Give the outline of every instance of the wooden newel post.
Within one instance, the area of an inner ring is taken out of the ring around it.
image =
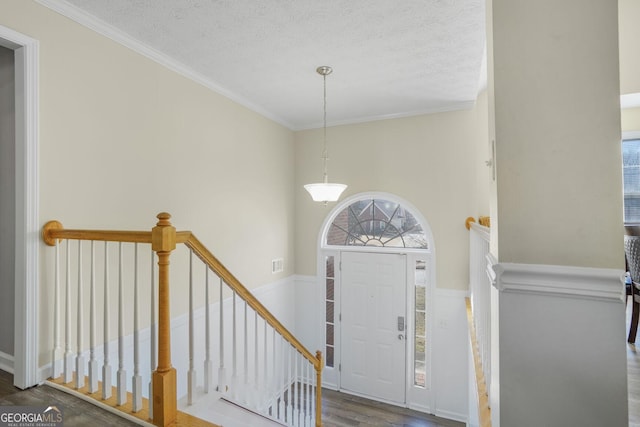
[[[321,351],[316,351],[317,366],[315,366],[316,372],[316,406],[315,423],[316,427],[321,427],[322,425],[321,416],[322,418],[322,391],[321,380],[323,364],[322,354]]]
[[[152,230],[152,249],[158,254],[158,285],[159,289],[158,296],[158,365],[152,376],[153,386],[153,423],[157,426],[167,426],[175,422],[177,415],[177,397],[176,370],[172,367],[170,349],[171,344],[170,333],[170,305],[169,260],[171,252],[176,248],[176,230],[170,222],[171,215],[164,212],[157,215],[158,220],[157,224]]]

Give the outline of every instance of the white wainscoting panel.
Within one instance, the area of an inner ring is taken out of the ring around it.
[[[495,264],[496,286],[499,291],[500,383],[500,423],[505,426],[574,426],[626,426],[628,422],[624,288],[621,270],[577,267],[513,264]]]
[[[295,278],[295,302],[293,305],[295,308],[295,328],[294,332],[298,338],[306,348],[315,353],[316,349],[322,351],[324,358],[324,320],[324,289],[321,288],[321,284],[316,276],[309,276],[297,275]]]
[[[295,319],[293,308],[295,301],[295,293],[293,276],[251,290],[254,295],[285,327],[295,334]],[[189,334],[188,329],[189,325],[188,312],[171,319],[171,347],[172,365],[178,371],[177,382],[177,394],[179,400],[187,394],[187,372],[189,368],[188,340]],[[202,307],[194,312],[195,358],[195,363],[197,387],[202,387],[204,380],[205,330],[205,309]],[[140,331],[141,351],[141,374],[143,378],[143,384],[149,384],[149,359],[150,329],[146,328]],[[216,302],[211,304],[211,316],[214,333],[212,340],[212,352],[214,360],[215,373],[219,364],[218,339],[218,324],[220,304]],[[133,372],[133,333],[124,338],[125,350],[125,369],[129,372]],[[228,297],[224,299],[225,328],[231,328],[232,320],[232,298]],[[225,362],[229,370],[231,365],[231,335],[228,330],[225,334]],[[44,382],[51,374],[51,364],[39,367],[39,381]],[[110,351],[110,361],[118,361],[117,340],[112,340],[109,345]],[[103,360],[103,345],[95,348],[99,366]],[[243,304],[238,297],[237,301],[238,317],[240,317]],[[238,355],[243,354],[243,342],[239,339],[238,346]],[[216,279],[213,283],[212,293],[216,294],[219,285]],[[253,355],[253,340],[249,340],[248,347],[249,352]],[[143,387],[143,397],[148,397],[147,387]],[[113,370],[112,379],[114,385],[116,380],[116,370]],[[85,360],[89,360],[89,350],[84,352]],[[249,329],[253,332],[253,319],[249,323]],[[128,379],[127,385],[130,392],[131,384]],[[260,342],[260,349],[264,345]]]
[[[450,419],[466,422],[468,415],[468,372],[469,336],[465,300],[468,291],[435,288],[435,297],[433,357],[433,368],[435,395],[435,415]]]

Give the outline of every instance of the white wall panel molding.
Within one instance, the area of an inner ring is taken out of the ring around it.
[[[468,408],[467,396],[465,392],[468,388],[468,334],[465,299],[468,295],[468,290],[435,288],[434,293],[433,339],[432,362],[432,370],[435,401],[431,410],[435,415],[459,421],[467,422]],[[418,409],[417,404],[412,407]]]
[[[627,405],[624,286],[621,281],[622,270],[581,267],[500,263],[494,266],[498,283],[493,292],[500,295],[496,302],[499,307],[499,361],[499,390],[493,389],[495,379],[492,377],[492,397],[499,392],[499,405],[492,404],[492,415],[496,407],[502,424],[528,426],[551,425],[627,425]],[[590,351],[577,351],[586,343]],[[607,390],[604,397],[602,390]]]
[[[586,298],[602,300],[616,300],[625,301],[625,291],[623,283],[623,270],[567,266],[503,263],[499,263],[493,266],[496,276],[494,285],[500,292],[521,292],[539,294],[550,294],[575,298]]]
[[[494,265],[498,264],[498,260],[496,258],[492,253],[488,253],[486,256],[486,272],[489,279],[489,280],[494,287],[496,286],[496,273],[494,269]]]
[[[315,283],[319,282],[318,281],[318,277],[317,276],[307,275],[295,275],[294,278],[295,282]]]
[[[254,295],[284,326],[293,332],[294,318],[291,308],[294,300],[294,276],[290,276],[250,290]],[[189,364],[188,346],[186,341],[189,334],[189,314],[185,313],[171,318],[171,345],[172,365],[178,369],[178,397],[181,398],[187,394],[187,378],[186,374]],[[124,337],[125,351],[125,370],[133,371],[133,342],[133,333]],[[202,337],[204,333],[203,325],[205,321],[205,306],[194,310],[194,317],[197,337]],[[223,306],[226,325],[231,326],[233,299],[229,296],[223,300]],[[39,383],[46,381],[51,375],[51,362],[38,368],[37,377]],[[150,327],[139,330],[141,348],[147,349],[150,343],[151,336]],[[150,362],[147,357],[142,357],[141,368],[144,385],[149,381]],[[220,310],[220,302],[211,302],[211,317],[217,329],[218,321]],[[110,360],[117,360],[118,352],[117,339],[109,341]],[[199,357],[204,354],[205,339],[198,339],[196,345],[196,353]],[[101,345],[96,348],[97,360],[102,364],[104,347]],[[225,345],[226,349],[231,349],[231,337],[228,333],[225,337]],[[4,355],[0,352],[0,369],[5,361]],[[82,355],[89,360],[89,350],[85,350]],[[215,293],[218,286],[217,281],[214,281],[212,287]],[[243,305],[239,297],[236,302],[238,308]],[[253,352],[253,339],[249,343],[251,352]],[[116,373],[114,369],[112,381],[116,380]],[[143,387],[143,396],[147,398],[147,392]],[[62,358],[56,362],[62,367]],[[214,356],[217,364],[217,351]],[[198,381],[202,381],[204,377],[200,376]]]

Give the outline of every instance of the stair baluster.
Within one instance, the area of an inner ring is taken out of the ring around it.
[[[119,242],[118,253],[118,360],[117,383],[117,405],[125,405],[127,397],[126,382],[126,371],[124,365],[124,361],[125,357],[124,352],[124,305],[123,272],[122,242]]]
[[[250,404],[250,400],[249,396],[250,390],[249,384],[248,345],[249,340],[248,337],[248,305],[246,301],[244,301],[244,339],[243,354],[244,352],[243,376],[244,380],[242,389],[243,401],[246,404]]]
[[[102,399],[105,400],[110,399],[112,392],[111,367],[109,363],[109,292],[109,267],[108,244],[105,240],[104,259],[104,263],[105,267],[104,272],[104,294],[103,301],[104,305],[103,336],[103,343],[104,355],[102,373]]]
[[[219,302],[220,306],[220,339],[218,342],[220,349],[220,365],[218,368],[218,391],[223,394],[227,393],[228,389],[227,380],[227,372],[224,365],[224,299],[222,298],[224,285],[222,278],[220,278],[220,298]],[[233,303],[235,304],[235,293],[233,293],[234,299]],[[235,308],[234,311],[235,314]]]
[[[238,400],[239,396],[239,392],[238,390],[239,386],[237,366],[237,324],[236,301],[236,293],[234,290],[232,301],[232,377],[231,381],[232,387],[232,393],[233,399]]]
[[[187,375],[188,385],[187,384],[188,402],[189,406],[193,404],[193,397],[195,392],[196,380],[196,373],[194,367],[194,303],[193,280],[193,251],[189,251],[189,329],[188,336],[189,342],[188,346],[189,356],[189,367]]]
[[[71,294],[70,271],[70,241],[67,241],[66,248],[66,266],[65,289],[65,342],[64,365],[64,384],[72,382],[73,370],[73,365],[72,360],[73,356],[71,350],[71,326],[70,322],[71,304]]]
[[[81,241],[78,241],[78,279],[77,302],[77,351],[75,363],[76,376],[75,377],[75,388],[78,389],[84,387],[85,373],[85,368],[84,356],[82,355],[83,315],[83,288],[82,265],[82,248]]]
[[[260,408],[259,401],[260,403],[259,384],[259,370],[258,361],[259,345],[258,322],[258,313],[254,310],[254,380],[253,389],[250,391],[253,396],[253,407],[259,410]]]
[[[142,408],[142,377],[140,373],[140,341],[139,300],[138,265],[138,243],[134,243],[134,319],[134,374],[132,377],[132,408],[133,412],[139,412]]]
[[[213,363],[211,359],[211,347],[210,308],[209,285],[209,268],[205,264],[205,349],[204,372],[204,392],[209,393],[212,382],[212,369]],[[222,313],[222,305],[220,309]]]
[[[155,271],[155,253],[152,247],[150,253],[151,266],[150,275],[150,369],[153,373],[157,368],[157,356],[156,352],[157,346],[157,332],[156,309],[157,300],[156,296]],[[153,379],[151,375],[148,386],[149,387],[148,402],[149,419],[153,419],[153,412],[154,406],[152,397],[153,395]]]
[[[59,339],[59,332],[60,328],[59,324],[60,298],[59,294],[60,292],[60,279],[59,266],[60,262],[59,249],[60,243],[58,239],[54,239],[55,253],[54,276],[54,300],[53,339],[52,362],[51,370],[52,372],[52,378],[56,378],[61,374],[57,366],[57,362],[61,349]]]
[[[286,374],[287,358],[285,354],[285,342],[284,337],[280,336],[280,358],[281,362],[279,368],[279,372],[277,386],[279,396],[278,415],[279,420],[284,423],[286,420],[286,404],[285,400],[286,386]],[[284,387],[280,388],[282,384]]]
[[[96,305],[95,282],[96,277],[95,274],[95,243],[92,239],[91,244],[91,261],[90,294],[90,349],[89,372],[89,380],[88,389],[89,393],[94,393],[98,391],[98,363],[96,359]]]

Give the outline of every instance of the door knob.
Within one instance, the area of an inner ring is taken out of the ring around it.
[[[404,338],[405,338],[403,334],[399,334],[398,337],[399,340],[404,340]]]

